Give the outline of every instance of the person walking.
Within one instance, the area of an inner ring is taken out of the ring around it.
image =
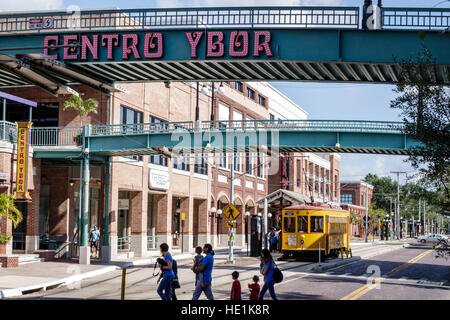
[[[158,286],[157,291],[158,295],[160,296],[162,300],[171,300],[172,296],[172,283],[175,276],[174,272],[172,268],[173,266],[173,259],[169,251],[169,245],[163,242],[160,246],[160,250],[163,257],[163,262],[167,265],[160,264],[163,275],[162,279]]]
[[[192,300],[198,300],[198,299],[203,291],[206,297],[210,300],[214,300],[211,284],[212,284],[212,273],[214,262],[214,252],[212,248],[211,244],[205,244],[203,250],[205,256],[200,264],[196,270],[194,271],[197,275],[196,287],[193,296]],[[200,279],[198,278],[198,274],[203,272],[203,286],[201,283]]]
[[[269,244],[270,252],[274,252],[272,251],[277,250],[277,244],[278,238],[277,240],[277,235],[274,228],[272,228],[272,230],[269,236]]]
[[[247,285],[250,290],[250,300],[258,300],[260,291],[260,285],[258,284],[259,280],[259,276],[255,275],[252,280],[253,280],[253,283]]]
[[[98,257],[99,251],[99,247],[100,231],[99,231],[97,226],[94,226],[90,234],[90,238],[89,236],[90,242],[91,252],[91,256]],[[93,252],[95,247],[95,256]]]
[[[241,293],[241,285],[238,279],[239,277],[239,273],[238,271],[234,271],[232,274],[232,279],[234,280],[232,286],[230,294],[230,300],[242,300]]]
[[[278,300],[275,292],[274,285],[275,283],[273,275],[274,269],[274,262],[271,254],[269,250],[265,248],[262,251],[261,256],[261,260],[260,271],[264,278],[264,285],[261,290],[259,297],[259,300],[263,300],[265,294],[268,289],[273,300]]]

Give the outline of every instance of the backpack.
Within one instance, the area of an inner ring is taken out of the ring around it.
[[[283,275],[281,271],[274,262],[273,265],[274,263],[273,276],[275,283],[279,283],[282,282],[283,278]]]

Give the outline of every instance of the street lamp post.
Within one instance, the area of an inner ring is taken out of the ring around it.
[[[249,254],[249,243],[248,226],[248,222],[250,214],[250,213],[248,210],[245,214],[245,238],[247,249],[247,257]]]

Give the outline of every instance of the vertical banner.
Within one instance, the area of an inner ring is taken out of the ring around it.
[[[16,122],[17,132],[17,150],[16,183],[16,190],[14,194],[16,200],[31,200],[31,197],[28,192],[27,180],[28,176],[28,157],[29,135],[33,122]]]

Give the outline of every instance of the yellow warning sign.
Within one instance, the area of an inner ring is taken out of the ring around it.
[[[226,227],[231,228],[237,228],[237,224],[236,222],[232,223],[234,222],[227,222],[226,225]]]
[[[231,204],[229,204],[222,212],[229,221],[232,221],[236,219],[240,214],[239,210],[233,205]]]

